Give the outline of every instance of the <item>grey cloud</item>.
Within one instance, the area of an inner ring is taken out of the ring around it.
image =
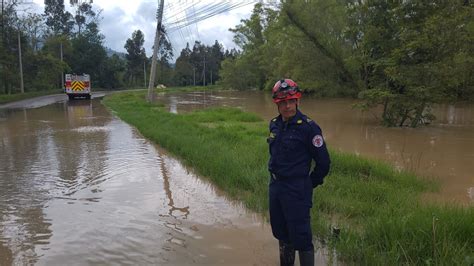
[[[155,2],[143,2],[138,6],[136,14],[128,18],[123,9],[117,8],[102,11],[103,19],[100,24],[101,32],[106,36],[105,45],[117,51],[125,52],[124,46],[127,39],[131,37],[133,31],[140,29],[145,34],[145,42],[144,46],[148,56],[151,56],[156,27],[156,11],[157,7]],[[228,23],[223,23],[229,21],[228,13],[212,18],[216,23],[212,29],[200,27],[201,22],[189,26],[178,31],[173,31],[168,34],[171,40],[174,50],[175,58],[179,55],[180,51],[185,47],[187,42],[192,46],[195,40],[201,41],[202,44],[211,45],[217,40],[224,46],[224,49],[230,49],[236,47],[232,40],[233,34],[228,31],[229,27],[235,27],[235,25],[228,25]],[[239,21],[242,18],[248,17],[248,14],[243,14],[239,12],[234,15],[233,21]],[[235,15],[239,19],[235,20]],[[187,16],[193,15],[188,13]],[[199,29],[198,33],[196,29]]]
[[[125,12],[121,9],[117,7],[109,10],[104,10],[102,14],[103,19],[100,23],[101,32],[105,37],[105,45],[110,48],[117,51],[124,52],[124,45],[126,40],[131,34],[129,27],[130,22],[127,22]]]

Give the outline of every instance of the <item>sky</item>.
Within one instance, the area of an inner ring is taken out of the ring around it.
[[[232,39],[234,34],[227,29],[233,28],[240,23],[240,20],[249,18],[255,1],[249,0],[229,0],[225,1],[195,0],[164,0],[165,6],[163,14],[165,27],[170,29],[168,35],[173,46],[175,59],[179,56],[180,51],[185,47],[187,41],[192,46],[196,40],[207,45],[212,45],[217,39],[226,49],[237,48]],[[93,0],[93,6],[95,10],[102,10],[101,15],[102,19],[99,26],[101,33],[105,36],[104,45],[118,52],[126,52],[124,46],[127,39],[131,37],[133,32],[139,29],[144,33],[145,39],[144,46],[147,56],[151,56],[157,21],[156,19],[158,0]],[[239,6],[234,9],[214,16],[179,29],[170,30],[174,27],[190,22],[192,18],[203,17],[195,14],[211,14],[212,8],[219,9],[232,6]],[[44,0],[33,0],[33,9],[38,13],[44,13]],[[67,10],[73,13],[69,5],[69,0],[65,0]]]

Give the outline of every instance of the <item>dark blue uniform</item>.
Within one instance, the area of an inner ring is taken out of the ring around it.
[[[270,158],[268,168],[271,174],[271,179],[269,188],[270,206],[270,218],[273,235],[282,242],[292,244],[296,250],[307,251],[313,249],[310,219],[310,210],[312,206],[312,194],[313,188],[323,183],[324,177],[329,173],[330,159],[320,127],[313,121],[298,111],[286,124],[282,119],[281,115],[271,120],[270,125],[270,135],[268,139],[270,154]],[[316,163],[315,167],[311,172],[311,163],[313,159]]]

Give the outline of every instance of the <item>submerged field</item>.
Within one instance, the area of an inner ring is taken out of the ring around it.
[[[312,216],[313,233],[318,240],[337,250],[338,258],[350,264],[411,264],[472,265],[474,261],[474,207],[465,208],[450,205],[444,206],[434,206],[421,203],[419,197],[423,192],[435,190],[436,185],[420,179],[409,173],[399,173],[387,164],[331,150],[332,166],[330,174],[325,180],[325,184],[315,189]],[[159,104],[148,104],[145,100],[145,91],[117,93],[106,97],[103,102],[116,113],[121,119],[134,126],[145,136],[177,156],[187,165],[193,167],[198,174],[207,178],[233,198],[242,202],[249,208],[266,215],[268,203],[267,193],[268,179],[267,165],[268,153],[266,138],[268,134],[267,123],[255,114],[247,113],[235,108],[214,108],[183,114],[170,114]],[[340,234],[336,236],[332,233],[334,227],[341,228]]]

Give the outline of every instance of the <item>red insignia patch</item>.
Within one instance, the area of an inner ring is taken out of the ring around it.
[[[320,135],[315,135],[312,140],[313,145],[318,148],[322,146],[324,142],[322,136]]]

